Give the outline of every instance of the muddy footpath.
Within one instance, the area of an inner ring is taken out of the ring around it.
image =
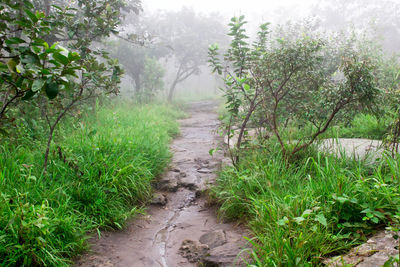
[[[75,266],[138,267],[213,266],[246,266],[241,258],[245,258],[247,242],[243,237],[249,234],[240,226],[230,223],[223,223],[218,219],[215,208],[208,204],[205,191],[216,180],[216,172],[221,166],[223,159],[222,151],[217,152],[210,156],[209,150],[217,147],[222,141],[216,132],[219,124],[217,113],[217,103],[212,101],[191,103],[187,118],[180,121],[180,135],[170,144],[173,156],[170,168],[160,177],[155,186],[157,189],[151,204],[146,210],[146,214],[131,220],[123,230],[112,232],[103,232],[101,239],[91,238],[91,251],[76,261]]]

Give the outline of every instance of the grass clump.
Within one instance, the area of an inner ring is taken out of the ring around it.
[[[389,131],[392,119],[388,115],[378,119],[377,116],[369,114],[359,113],[352,120],[347,123],[338,122],[337,124],[328,129],[325,133],[321,134],[320,139],[335,138],[363,138],[368,139],[381,140],[385,138]],[[290,122],[285,130],[282,134],[285,140],[299,140],[307,137],[317,130],[313,124],[300,125],[294,122]],[[226,120],[222,122],[226,122]]]
[[[251,152],[244,157],[236,168],[228,167],[222,170],[217,181],[217,185],[213,189],[213,194],[221,204],[220,213],[227,218],[246,221],[252,230],[253,259],[256,266],[315,266],[322,265],[324,259],[341,253],[365,240],[367,236],[377,228],[384,227],[398,210],[400,200],[398,174],[400,161],[388,158],[375,168],[363,162],[318,153],[314,156],[300,159],[295,163],[287,163],[277,148],[272,151],[260,150]]]
[[[169,107],[152,105],[137,107],[130,107],[125,104],[112,108],[102,108],[94,115],[84,115],[78,122],[68,121],[59,128],[55,144],[52,149],[51,159],[47,173],[42,173],[43,153],[46,139],[18,138],[18,145],[2,140],[0,150],[0,256],[1,266],[66,266],[70,263],[69,259],[86,248],[85,240],[87,232],[107,228],[120,228],[127,218],[140,212],[142,206],[152,195],[151,181],[161,172],[170,160],[169,143],[172,137],[178,133],[178,125],[175,119],[182,114]]]
[[[391,120],[389,117],[378,118],[373,115],[360,113],[356,115],[349,125],[345,125],[333,127],[328,135],[332,137],[351,138],[365,138],[369,139],[382,140],[388,132],[389,127]]]

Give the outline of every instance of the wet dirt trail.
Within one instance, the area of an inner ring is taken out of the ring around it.
[[[76,262],[75,266],[104,266],[139,267],[146,266],[153,267],[198,266],[199,262],[205,266],[242,266],[240,252],[247,245],[243,237],[247,235],[241,227],[233,224],[218,222],[214,207],[209,207],[203,192],[211,184],[215,181],[216,176],[215,172],[220,168],[223,157],[221,152],[217,152],[213,156],[209,156],[209,150],[218,146],[221,141],[216,132],[219,123],[216,111],[217,103],[212,101],[205,101],[190,104],[190,117],[180,121],[181,126],[180,135],[170,144],[173,155],[171,166],[158,181],[156,186],[157,190],[152,204],[147,210],[146,214],[129,222],[126,228],[120,231],[103,233],[101,239],[93,239],[90,253],[85,255]]]

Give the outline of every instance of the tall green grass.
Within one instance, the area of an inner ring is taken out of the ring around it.
[[[253,236],[250,240],[253,245],[253,264],[257,266],[320,266],[325,258],[342,253],[351,247],[366,240],[367,235],[389,223],[388,218],[394,217],[400,206],[399,175],[400,161],[389,158],[375,167],[359,161],[346,158],[339,158],[319,153],[291,164],[285,161],[277,148],[270,151],[262,150],[250,152],[237,167],[227,167],[222,170],[212,191],[213,196],[219,201],[221,215],[230,219],[241,220],[250,226]]]
[[[329,132],[330,137],[353,138],[365,138],[369,139],[382,140],[387,133],[390,124],[392,120],[389,116],[380,118],[377,118],[376,116],[368,114],[359,114],[355,116],[350,125],[344,125],[333,127]]]
[[[71,119],[59,127],[55,144],[52,148],[51,160],[47,173],[42,172],[44,140],[26,137],[26,141],[19,138],[17,143],[3,139],[0,148],[0,266],[66,266],[70,263],[69,259],[86,248],[86,234],[90,231],[107,228],[120,228],[126,219],[140,212],[142,206],[150,198],[152,191],[151,182],[167,165],[171,156],[168,148],[171,137],[178,133],[178,125],[175,119],[182,114],[169,107],[151,105],[131,108],[127,105],[119,105],[113,108],[101,108],[96,115],[83,115],[83,119],[75,121]]]

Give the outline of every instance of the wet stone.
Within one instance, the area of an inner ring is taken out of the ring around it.
[[[208,168],[210,163],[209,160],[199,159],[201,158],[195,158],[194,161],[198,166],[199,169],[204,168]]]
[[[227,241],[226,235],[225,231],[221,230],[217,230],[217,231],[210,232],[205,234],[200,237],[199,241],[203,244],[204,244],[208,245],[210,249],[224,245]]]
[[[361,245],[350,250],[348,254],[331,258],[332,259],[328,259],[324,262],[326,266],[336,267],[337,266],[348,266],[348,265],[360,267],[366,267],[383,266],[390,258],[395,256],[398,252],[397,248],[398,242],[394,237],[393,239],[394,233],[389,231],[383,231],[379,232],[373,236],[365,243]]]
[[[175,173],[167,173],[169,174],[165,177],[164,177],[157,183],[156,188],[163,191],[175,192],[177,191],[179,187],[177,179],[172,175]]]
[[[151,203],[153,205],[157,205],[164,206],[166,205],[168,201],[167,197],[163,194],[159,193],[155,193],[153,196]]]
[[[179,253],[183,256],[181,257],[187,258],[189,262],[193,263],[201,261],[207,254],[209,250],[208,246],[197,241],[189,240],[184,240],[179,250]]]
[[[199,187],[197,182],[197,178],[196,176],[191,174],[190,175],[186,175],[186,174],[184,175],[180,175],[179,178],[179,183],[178,181],[179,186],[184,187],[192,191],[194,191],[198,189]]]
[[[217,266],[220,267],[226,267],[230,266],[241,267],[248,266],[242,258],[242,257],[246,257],[246,253],[240,254],[241,249],[237,243],[226,243],[225,245],[221,246],[215,248],[210,250],[206,257],[202,261],[202,266],[211,267]]]
[[[175,227],[179,229],[184,229],[188,228],[192,226],[191,224],[186,223],[182,222],[184,223],[179,223],[175,224]]]
[[[212,171],[206,168],[200,168],[202,169],[198,169],[197,172],[204,174],[208,174],[213,172]]]

